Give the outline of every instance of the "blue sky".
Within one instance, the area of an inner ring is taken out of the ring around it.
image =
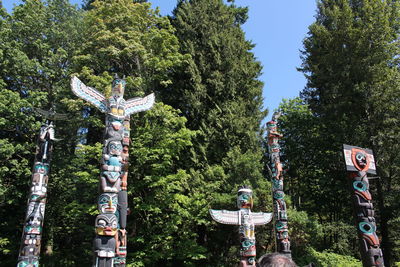
[[[301,65],[300,52],[302,48],[302,41],[306,36],[310,24],[314,22],[314,16],[316,12],[316,0],[236,0],[235,4],[239,6],[249,6],[249,18],[243,27],[247,39],[252,41],[256,45],[253,51],[258,60],[263,64],[263,73],[260,78],[264,83],[263,95],[264,99],[264,107],[269,109],[270,113],[267,118],[270,118],[275,108],[276,109],[283,98],[292,98],[298,96],[300,90],[304,88],[306,81],[302,73],[299,72],[295,69]],[[165,15],[170,14],[176,4],[176,0],[150,0],[153,7],[159,6],[161,14]],[[3,4],[6,9],[11,12],[13,5],[21,3],[21,0],[3,0]],[[81,4],[82,0],[69,0],[74,4]]]

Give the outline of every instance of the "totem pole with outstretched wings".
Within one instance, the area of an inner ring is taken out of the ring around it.
[[[272,213],[257,212],[257,213],[251,211],[253,204],[253,199],[252,190],[247,186],[243,186],[238,189],[237,204],[239,211],[216,210],[210,209],[209,211],[213,219],[219,223],[239,226],[240,252],[241,259],[239,267],[256,266],[256,253],[255,226],[264,225],[270,222],[272,218]]]
[[[127,192],[127,185],[130,132],[130,115],[143,111],[149,110],[153,106],[155,98],[153,93],[143,98],[135,98],[127,100],[123,98],[126,83],[124,79],[115,78],[112,84],[112,94],[108,99],[102,94],[96,90],[83,84],[77,77],[73,77],[71,81],[72,91],[79,97],[85,100],[93,105],[106,115],[106,126],[104,134],[104,144],[101,164],[100,187],[101,194],[98,199],[98,209],[100,214],[96,218],[95,222],[96,232],[96,236],[93,243],[95,256],[94,267],[126,266],[126,247],[127,243],[126,236],[126,225],[128,205]]]

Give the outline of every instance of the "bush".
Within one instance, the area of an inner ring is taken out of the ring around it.
[[[312,248],[307,248],[307,255],[300,259],[299,264],[307,264],[311,262],[315,263],[317,267],[362,267],[362,262],[353,257],[342,255],[334,253],[327,251],[319,252]]]

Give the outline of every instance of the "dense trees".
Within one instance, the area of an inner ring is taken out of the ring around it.
[[[396,178],[398,162],[397,148],[399,103],[398,98],[400,91],[399,83],[398,58],[399,52],[398,39],[399,29],[398,18],[400,9],[397,1],[356,1],[346,0],[336,1],[324,0],[318,2],[318,11],[315,23],[309,27],[309,35],[305,39],[302,55],[303,63],[300,69],[308,79],[307,87],[301,92],[302,100],[285,102],[282,107],[286,115],[282,124],[285,134],[285,154],[290,164],[290,173],[297,188],[296,199],[302,199],[295,204],[310,213],[317,214],[320,222],[336,224],[340,221],[351,226],[348,196],[340,146],[344,143],[373,148],[379,169],[380,180],[371,180],[372,188],[377,189],[374,195],[382,237],[382,246],[384,250],[386,265],[392,266],[393,259],[399,261],[399,255],[394,255],[393,237],[389,235],[390,222],[398,216],[393,213],[393,197],[397,194],[399,182]],[[328,234],[331,246],[338,242],[338,234]],[[347,244],[353,244],[350,239]],[[335,250],[341,252],[338,246]]]
[[[17,6],[11,16],[2,11],[1,23],[0,66],[1,128],[0,133],[2,170],[0,175],[2,196],[0,216],[4,218],[1,222],[2,230],[0,239],[3,246],[1,263],[7,265],[15,264],[16,255],[19,245],[20,234],[24,212],[28,188],[37,133],[40,126],[40,119],[32,112],[32,106],[47,109],[54,107],[60,112],[65,112],[66,108],[62,101],[68,91],[69,68],[74,50],[78,44],[79,24],[80,17],[78,11],[71,7],[68,1],[54,0],[45,4],[39,1],[26,1],[23,5]],[[65,122],[63,127],[59,126],[58,133],[65,141],[57,147],[64,153],[54,156],[59,160],[59,165],[54,166],[53,172],[57,173],[60,166],[69,162],[70,156],[74,150],[76,134],[68,129],[74,129],[73,122]],[[52,231],[61,224],[56,222],[60,217],[56,210],[61,207],[57,204],[48,208],[47,212],[48,216],[46,238],[43,247],[52,246]],[[60,177],[54,176],[54,184],[58,179],[69,181],[71,177]],[[54,200],[49,196],[50,201]]]
[[[128,83],[125,98],[156,92],[157,103],[152,110],[132,117],[129,179],[128,262],[133,266],[230,266],[237,262],[238,239],[234,227],[219,225],[210,220],[208,208],[236,210],[235,195],[238,185],[249,184],[255,189],[255,210],[271,211],[270,183],[266,178],[261,122],[267,113],[262,107],[262,83],[258,79],[262,67],[251,52],[253,44],[246,40],[241,25],[247,20],[247,9],[219,0],[180,0],[171,17],[162,17],[144,1],[120,0],[87,1],[84,9],[78,10],[66,0],[25,0],[10,14],[0,8],[0,184],[0,261],[2,266],[11,266],[16,260],[36,137],[42,119],[32,112],[34,106],[71,115],[67,121],[57,123],[57,138],[63,139],[55,147],[50,180],[42,249],[42,262],[49,266],[86,266],[90,264],[99,170],[104,115],[71,94],[69,82],[70,76],[77,75],[86,83],[108,95],[114,73],[125,76]],[[284,135],[282,159],[286,161],[288,202],[293,254],[297,261],[304,264],[312,260],[323,266],[333,262],[357,267],[357,245],[340,151],[342,142],[372,148],[376,152],[381,179],[372,181],[377,208],[385,256],[389,262],[400,261],[398,221],[400,217],[398,168],[400,159],[397,154],[399,129],[397,116],[399,112],[398,31],[399,4],[395,1],[320,0],[318,4],[318,13],[304,42],[302,71],[309,81],[300,98],[282,102],[280,127]],[[257,228],[258,253],[274,250],[271,226]]]
[[[189,57],[173,74],[173,83],[161,93],[166,102],[179,109],[188,120],[187,127],[198,132],[194,140],[192,169],[197,181],[202,184],[199,189],[210,207],[237,209],[233,198],[238,186],[245,182],[258,189],[257,199],[270,207],[269,185],[262,176],[260,123],[266,113],[262,108],[262,83],[257,79],[261,72],[261,66],[250,51],[253,45],[244,39],[244,33],[240,27],[246,20],[247,9],[224,4],[222,0],[202,1],[195,0],[191,1],[179,1],[172,18],[180,44],[180,51]],[[222,240],[218,232],[232,231],[228,228],[207,222],[200,225],[199,237],[208,249],[207,258],[205,262],[213,266],[228,266],[236,260],[237,236],[231,234],[229,239]],[[263,242],[270,235],[261,230],[259,236]],[[222,242],[226,242],[222,246],[214,247]],[[202,217],[206,219],[208,215],[204,213]],[[260,206],[265,209],[266,205]]]
[[[246,41],[240,26],[246,19],[246,9],[228,6],[221,1],[183,1],[178,5],[173,18],[162,17],[142,1],[88,1],[85,10],[77,10],[65,0],[34,1],[28,0],[15,8],[11,15],[1,9],[1,101],[1,155],[3,162],[0,177],[2,186],[0,194],[5,201],[1,203],[2,229],[0,236],[2,264],[13,264],[18,248],[27,188],[35,142],[41,119],[32,112],[33,106],[47,109],[54,107],[58,112],[71,114],[67,122],[57,122],[57,137],[64,141],[55,143],[44,229],[42,262],[50,266],[57,264],[65,266],[90,265],[91,245],[98,181],[103,115],[71,94],[68,80],[72,74],[77,75],[87,84],[108,95],[113,73],[125,76],[128,82],[125,97],[141,96],[152,91],[156,93],[158,104],[148,113],[132,116],[132,139],[129,190],[131,213],[128,225],[129,261],[133,266],[204,265],[222,266],[237,261],[237,236],[232,227],[221,227],[211,221],[208,214],[209,207],[236,209],[235,194],[238,184],[247,183],[254,186],[262,210],[270,209],[269,185],[262,175],[262,170],[259,126],[265,112],[261,110],[261,82],[256,79],[262,69],[250,51],[252,45]],[[192,41],[191,26],[203,34]],[[265,243],[269,236],[265,229],[258,240]]]

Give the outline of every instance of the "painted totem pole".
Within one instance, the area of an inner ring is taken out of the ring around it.
[[[280,115],[280,112],[275,112],[272,117],[272,120],[267,123],[268,137],[268,149],[270,160],[270,167],[271,175],[273,200],[274,212],[274,218],[276,238],[276,248],[277,252],[284,254],[291,259],[290,241],[288,233],[288,228],[286,204],[284,198],[283,183],[282,166],[280,160],[280,149],[279,140],[282,136],[277,130],[277,121]]]
[[[254,213],[250,211],[253,206],[253,200],[252,191],[248,186],[243,186],[238,188],[237,201],[238,211],[216,210],[210,209],[209,211],[213,219],[218,222],[223,224],[238,225],[239,227],[239,235],[241,247],[240,251],[241,261],[238,267],[255,266],[256,260],[256,251],[255,226],[264,225],[271,221],[272,217],[272,213],[266,213],[260,212]]]
[[[52,120],[67,118],[66,116],[50,111],[46,111],[39,109],[35,109],[36,112],[46,117],[47,118],[46,123],[41,126],[37,144],[34,163],[33,167],[29,198],[28,197],[27,209],[25,219],[25,224],[23,230],[22,237],[17,266],[20,267],[35,267],[39,266],[40,249],[44,218],[45,209],[47,194],[47,189],[52,149],[52,143],[56,140],[54,136],[55,135],[54,126]]]
[[[374,216],[374,212],[371,195],[369,191],[369,183],[367,173],[376,174],[376,168],[372,150],[347,145],[343,145],[344,149],[344,154],[346,165],[350,180],[350,189],[353,194],[354,218],[355,216],[357,230],[359,238],[363,267],[384,266],[383,254],[380,248],[380,242],[376,233],[376,224]]]
[[[126,83],[124,79],[115,78],[112,84],[112,96],[107,99],[106,97],[96,90],[83,84],[77,77],[73,77],[71,81],[72,91],[79,97],[91,103],[102,112],[107,114],[105,122],[106,126],[104,134],[104,144],[101,163],[100,190],[101,194],[98,198],[98,209],[100,214],[95,219],[96,236],[93,243],[94,249],[94,267],[125,266],[127,240],[126,239],[126,226],[128,206],[127,191],[128,161],[129,156],[128,151],[130,139],[130,115],[150,109],[154,103],[154,93],[142,98],[134,98],[126,101],[123,97]]]

